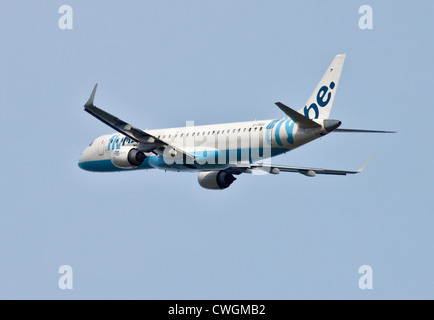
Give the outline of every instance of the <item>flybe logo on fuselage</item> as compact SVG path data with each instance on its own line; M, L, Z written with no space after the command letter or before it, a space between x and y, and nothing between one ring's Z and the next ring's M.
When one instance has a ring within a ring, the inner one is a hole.
M286 139L289 144L293 144L294 140L293 131L295 123L292 119L283 119L281 120L275 120L270 123L267 127L266 135L266 139L269 144L272 145L271 136L273 128L276 127L274 133L274 137L275 141L279 146L283 146L283 144L280 135L280 129L284 123L287 137Z
M125 136L122 136L118 134L115 134L109 139L107 149L108 151L113 150L125 145L129 145L130 143L134 143L135 141Z
M335 87L335 83L332 81L329 86L330 87L324 86L322 86L318 91L316 99L316 103L312 103L309 107L305 106L304 110L304 114L307 118L314 119L318 119L319 117L320 111L319 107L320 108L326 107L329 103L331 99L331 92L329 92L329 89L333 90ZM311 112L311 110L313 110L314 116L310 116Z

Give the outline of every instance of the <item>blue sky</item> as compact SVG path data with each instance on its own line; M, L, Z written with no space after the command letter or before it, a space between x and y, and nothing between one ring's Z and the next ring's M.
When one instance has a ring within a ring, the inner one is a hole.
M69 1L5 1L0 12L1 68L0 79L1 133L3 138L0 229L0 299L414 299L434 299L432 126L433 70L434 3L427 1L341 1L93 1L89 2ZM321 176L312 179L298 174L257 176L243 175L228 189L217 193L200 188L195 174L167 173L158 171L94 174L80 170L76 163L81 152L94 138L113 131L82 110L95 82L100 83L95 104L144 130L183 125L188 119L203 124L283 117L273 102L280 101L297 109L302 108L335 54L348 54L331 116L342 121L345 128L397 130L396 135L332 134L275 159L273 163L355 170L375 151L375 156L363 174L345 177ZM359 30L359 6L368 4L373 8L374 30ZM65 3L73 8L73 30L60 30L58 8ZM363 265L372 265L374 290L360 290L358 268ZM73 270L73 290L59 290L59 266L70 265Z

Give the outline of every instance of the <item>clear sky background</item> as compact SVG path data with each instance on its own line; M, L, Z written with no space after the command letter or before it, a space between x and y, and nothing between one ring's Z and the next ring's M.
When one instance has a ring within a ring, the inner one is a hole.
M14 1L3 1L0 11L0 102L2 125L0 244L0 299L386 299L434 299L433 110L434 2L428 1ZM196 174L163 172L158 170L102 174L81 171L76 164L80 153L95 137L114 131L82 110L96 81L99 85L95 104L144 130L184 125L187 120L202 124L281 118L283 114L274 104L277 100L297 109L302 108L332 59L341 52L347 56L331 117L343 121L342 128L397 130L395 135L351 134L335 133L272 160L278 164L353 170L361 166L373 151L375 156L363 174L352 176L320 176L313 178L291 173L265 176L242 175L227 191L211 191L200 188ZM73 7L73 30L58 29L59 7L65 3ZM373 6L373 30L359 30L359 6L366 4ZM358 268L364 264L373 267L373 290L360 290ZM73 290L59 290L59 266L70 265L73 270Z

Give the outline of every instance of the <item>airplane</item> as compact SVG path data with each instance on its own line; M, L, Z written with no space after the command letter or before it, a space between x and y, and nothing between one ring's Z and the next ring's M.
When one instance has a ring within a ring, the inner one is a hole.
M271 164L270 158L285 153L332 132L395 133L391 131L349 129L338 129L343 122L329 118L346 55L338 54L329 66L304 107L297 112L280 102L276 102L277 107L285 114L284 118L243 122L181 127L151 130L142 130L93 105L98 83L94 87L92 93L84 106L84 110L116 131L116 132L98 137L82 152L77 165L82 169L94 172L107 172L148 169L156 169L179 172L197 172L199 185L206 189L217 190L226 189L236 180L235 176L245 173L252 174L278 174L282 172L295 172L312 178L318 174L333 175L357 174L363 172L372 156L365 163L360 169L353 171L325 169Z

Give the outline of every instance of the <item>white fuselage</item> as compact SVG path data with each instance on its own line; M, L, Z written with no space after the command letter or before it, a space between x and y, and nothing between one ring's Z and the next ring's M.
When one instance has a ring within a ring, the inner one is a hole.
M292 120L288 118L283 118L279 120L265 120L231 123L197 126L191 126L152 130L146 131L151 135L194 156L197 160L191 163L174 158L168 153L146 153L146 160L139 166L127 169L147 169L154 168L177 171L206 170L220 170L234 163L251 163L267 159L294 149L327 133L320 119L315 120L321 127L313 129L302 129ZM79 166L83 169L91 171L120 171L126 169L115 166L112 161L113 157L124 147L132 146L139 147L137 142L119 133L114 133L99 137L88 147L83 152L79 161Z

